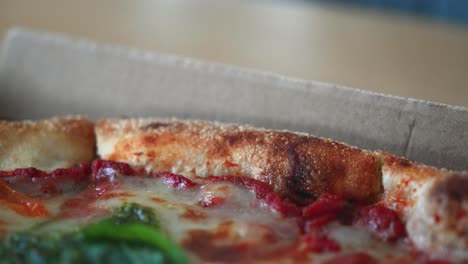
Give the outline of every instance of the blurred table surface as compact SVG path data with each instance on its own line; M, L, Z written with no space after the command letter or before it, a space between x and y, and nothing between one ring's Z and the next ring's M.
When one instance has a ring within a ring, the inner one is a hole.
M15 0L0 0L0 38L11 26L23 26L40 30L61 32L102 42L193 57L205 60L250 67L305 79L336 83L387 94L417 98L458 105L468 106L468 25L449 25L427 19L384 13L377 11L296 1L223 1L215 0L199 1L177 0L166 1L152 0L83 0L79 1L49 0L37 1Z

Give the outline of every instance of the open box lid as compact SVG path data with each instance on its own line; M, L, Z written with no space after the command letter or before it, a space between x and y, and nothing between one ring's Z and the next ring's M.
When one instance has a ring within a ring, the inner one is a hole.
M468 170L468 108L453 106L419 100L382 95L330 84L288 78L279 75L144 51L97 44L89 41L73 39L65 36L19 29L14 29L7 34L0 67L1 110L0 119L38 119L56 115L85 114L95 119L104 117L171 116L182 118L215 120L250 124L263 127L305 132L345 142L365 149L379 149L435 166L461 170Z

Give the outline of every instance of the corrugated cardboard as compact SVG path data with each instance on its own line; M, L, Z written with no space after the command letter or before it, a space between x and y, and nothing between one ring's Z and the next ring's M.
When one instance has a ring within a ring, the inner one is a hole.
M34 119L67 114L86 114L93 118L128 116L170 116L247 123L263 127L306 132L342 141L362 148L383 150L428 164L453 169L468 169L468 109L412 99L387 96L329 84L293 79L273 74L172 56L104 45L52 34L17 29L9 32L6 39L0 71L1 104L0 117L8 119Z

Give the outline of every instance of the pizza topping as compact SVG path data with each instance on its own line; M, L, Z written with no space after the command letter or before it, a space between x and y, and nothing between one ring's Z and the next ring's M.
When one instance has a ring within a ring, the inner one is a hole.
M213 233L205 230L191 230L188 235L189 239L183 242L183 246L189 250L198 254L203 260L216 262L221 260L229 262L238 262L244 259L252 257L244 255L249 248L247 244L229 244L225 245L219 241L228 240L229 233L231 229L225 231L221 228Z
M45 217L49 215L48 211L42 204L39 200L30 197L20 192L13 189L4 181L0 180L0 204L4 204L19 214L30 217Z
M82 209L76 211L78 217L91 219L98 219L109 213L110 206L127 201L131 203L137 201L150 206L161 212L161 221L165 230L178 241L185 245L193 244L198 247L193 253L198 256L204 258L200 243L188 236L189 231L198 233L216 240L213 246L217 248L216 252L222 252L223 248L237 249L237 253L248 252L247 257L259 256L266 257L279 250L284 250L293 247L299 232L295 219L288 219L284 217L281 210L286 202L278 196L264 183L254 180L248 180L237 177L228 177L196 178L197 182L180 175L169 173L148 174L142 173L136 173L128 177L122 174L113 164L111 168L106 168L106 163L100 162L98 169L94 169L93 181L91 186L85 191L68 200L65 204L78 200L78 205L70 206ZM223 237L214 231L218 227L233 236ZM220 226L229 219L236 219L235 224ZM237 243L229 242L235 236ZM291 204L292 208L300 212L298 208ZM219 254L219 260L223 260L223 254ZM203 241L204 246L211 241ZM66 211L71 212L69 207Z
M463 209L465 208L460 207L458 209L457 207L456 214L456 219L458 220L465 217L466 215L467 217L467 212L468 210Z
M120 224L134 222L138 222L144 224L155 226L159 226L158 221L154 213L151 208L141 206L135 203L124 203L115 213L113 216L113 220L116 224Z
M51 214L52 220L62 224L44 224L51 231L69 232L67 228L79 228L79 238L71 236L68 241L75 241L75 248L61 240L61 236L53 238L44 236L47 232L32 236L38 241L46 243L64 243L64 253L69 250L100 252L95 246L117 255L123 252L128 255L136 254L133 249L140 245L139 249L152 254L159 254L160 260L173 253L167 253L167 234L197 259L204 261L222 261L277 260L285 256L298 257L312 261L325 260L329 263L375 263L374 257L390 250L402 251L396 242L406 235L405 227L396 212L379 204L364 206L345 200L340 196L324 193L313 202L301 208L276 193L271 186L261 181L241 176L217 176L188 178L171 172L155 173L146 173L123 163L101 160L96 160L92 165L91 181L86 189L77 194L69 193L61 199L56 199L58 209ZM364 246L369 249L369 255L355 252ZM119 248L119 253L113 253L114 243L126 248ZM334 258L328 258L331 253L344 254ZM149 207L161 213L156 216ZM390 253L393 257L399 253Z
M323 225L331 221L336 219L338 213L345 208L345 203L344 199L338 196L326 193L322 195L314 202L305 207L302 211L303 217L305 221L305 224L317 226L318 225Z
M367 226L372 232L384 240L393 241L403 238L406 234L405 224L403 223L396 212L380 204L368 206L358 209L358 215L355 221L356 223Z
M437 224L439 224L441 220L441 216L440 215L436 213L434 216L434 222Z
M315 201L302 209L302 216L300 219L299 224L303 233L298 248L299 251L311 251L316 253L341 251L341 246L337 241L329 237L326 225L331 222L337 219L338 214L345 208L345 201L341 197L327 193L322 195Z
M298 250L301 251L311 251L316 253L329 252L335 252L340 251L341 248L339 244L336 240L332 239L327 236L327 232L325 229L315 228L311 228L306 234L301 237L301 242L299 243Z
M166 236L156 229L142 224L116 224L110 220L105 220L98 223L89 225L83 229L84 236L87 241L96 242L110 242L111 245L116 244L141 245L159 249L166 254L166 262L171 263L186 263L185 256L181 250L170 240Z
M107 194L112 190L117 189L120 185L117 179L113 177L113 173L106 176L99 171L97 171L99 176L93 175L94 181L89 187L77 195L67 200L62 204L60 213L58 217L67 217L90 216L95 216L105 214L107 213L107 210L98 208L92 206L92 202L96 200L105 194ZM107 199L111 198L108 195Z
M324 214L326 215L319 216L315 218L307 220L303 225L303 229L305 233L306 233L311 230L314 229L324 226L330 222L335 220L336 218L336 216L332 214Z
M107 160L98 159L93 161L91 167L93 178L94 180L98 179L102 177L106 178L113 175L118 174L122 175L131 176L138 175L139 173L134 170L128 163L118 162Z
M6 263L39 263L62 264L87 263L119 263L152 264L175 263L166 260L162 251L146 245L142 245L125 242L102 241L90 242L83 238L82 233L71 233L59 237L49 236L40 236L32 234L16 234L8 238L0 243L0 259ZM118 228L114 231L120 231Z
M375 258L365 253L359 252L361 253L357 253L342 255L335 257L326 261L324 264L377 264L378 262Z
M432 260L429 260L425 263L430 264L450 264L450 262L446 260L436 259Z
M164 179L164 183L170 185L174 188L178 190L189 188L190 188L195 186L198 185L189 179L183 176L172 173L167 172L165 173L158 174L155 176L159 177L163 177Z
M263 200L267 206L285 216L298 216L302 214L299 208L293 204L288 202L283 199L267 184L261 181L246 177L236 176L223 176L217 177L211 176L206 178L206 181L211 182L229 182L237 184L242 186L248 189L253 191L258 199Z
M177 264L188 263L183 251L170 239L160 231L154 213L151 209L134 204L124 204L112 217L86 226L77 232L51 235L36 233L19 233L10 236L0 243L0 259L15 263L139 263L173 263Z
M89 167L86 163L79 163L72 167L64 169L56 169L51 172L47 172L35 169L36 168L27 168L17 169L10 171L0 171L0 177L16 190L23 192L34 197L49 197L68 192L75 192L84 188L88 182L90 172Z
M277 232L268 225L257 223L247 223L228 220L219 224L215 230L207 230L199 229L189 231L187 239L183 241L183 246L193 252L196 252L204 261L223 262L238 262L267 257L279 252L287 250L291 245L287 238L279 236Z
M90 121L76 123L87 128L80 132L63 122L54 122L32 127L26 124L4 125L2 143L6 147L0 162L0 227L0 262L95 262L182 263L188 260L176 244L183 245L190 255L190 261L243 261L290 262L296 260L305 262L346 263L407 262L444 263L444 257L462 264L468 259L467 246L468 174L435 169L400 159L384 153L361 150L329 140L298 133L262 130L246 127L204 122L162 121L148 120L104 120L94 126ZM95 154L94 127L97 134L99 156L113 160L95 160L90 167L82 162L66 169L80 160L90 162ZM15 136L24 129L28 130L24 136ZM421 254L414 256L409 245ZM37 168L20 168L33 165ZM368 204L379 199L377 204Z
M30 178L35 177L43 177L47 176L47 172L43 171L33 168L20 168L10 171L0 171L0 177L5 177L22 176L26 176Z

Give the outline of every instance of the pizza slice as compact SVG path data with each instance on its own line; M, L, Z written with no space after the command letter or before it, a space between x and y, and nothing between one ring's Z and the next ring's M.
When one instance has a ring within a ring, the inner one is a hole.
M39 165L44 163L19 162L0 171L0 252L0 263L226 263L415 263L466 262L467 241L466 186L468 174L435 169L404 160L387 153L362 150L340 143L304 134L201 121L184 121L173 119L110 119L98 121L95 126L98 157L90 165L79 161L89 161L95 154L84 160L64 155L50 163L64 165ZM41 127L41 140L67 138L71 136L56 137L57 130ZM75 139L94 150L94 138L88 141L83 129ZM0 163L11 159L12 155L0 156ZM52 157L53 150L41 151L42 155ZM56 144L67 145L66 141L55 140ZM39 169L25 168L30 166L44 166Z
M101 120L96 125L98 152L101 158L127 163L136 168L143 168L147 173L170 172L180 174L192 179L201 177L230 175L249 177L269 184L281 197L298 205L309 205L303 208L302 221L315 210L316 203L320 204L322 195L332 194L354 204L352 212L348 212L348 220L336 216L345 213L342 208L333 212L333 218L326 214L325 218L313 216L311 221L322 221L330 226L327 216L342 224L328 230L339 244L345 244L348 249L370 251L381 261L405 261L404 255L411 255L410 259L450 259L458 263L468 259L468 218L466 214L467 206L468 174L441 170L413 163L386 153L361 150L340 143L303 134L284 131L272 131L240 126L198 121L187 121L160 119L126 119L122 120ZM382 244L361 233L363 225L385 241L383 249L377 250ZM352 222L351 227L342 223ZM324 198L326 206L330 201ZM402 255L395 254L395 249Z

